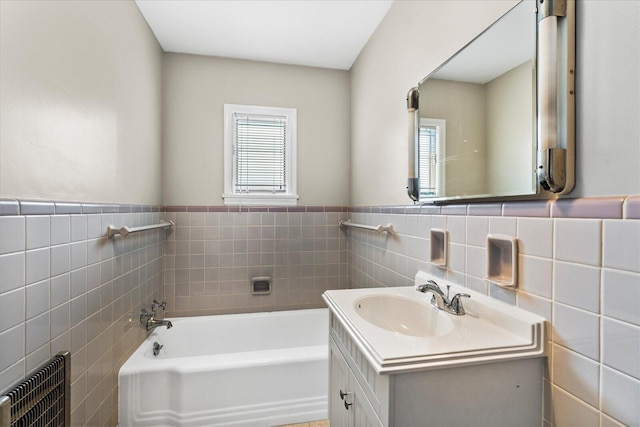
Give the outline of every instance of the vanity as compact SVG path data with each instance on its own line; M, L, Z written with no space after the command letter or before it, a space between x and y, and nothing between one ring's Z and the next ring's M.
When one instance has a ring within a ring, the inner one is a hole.
M546 337L546 320L541 317L456 285L438 280L438 284L444 291L449 284L451 296L460 293L470 294L470 298L464 298L465 315L454 315L438 309L430 304L432 292L420 293L414 287L376 288L325 291L323 297L330 309L330 357L329 414L331 426L408 426L540 426L542 422L543 374ZM416 277L416 287L433 278L419 271Z

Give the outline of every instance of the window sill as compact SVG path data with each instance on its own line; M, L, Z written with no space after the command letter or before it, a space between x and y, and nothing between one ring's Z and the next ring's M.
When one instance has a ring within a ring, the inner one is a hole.
M229 206L240 206L238 205L247 206L297 206L299 196L295 195L283 195L263 194L265 195L255 194L240 195L238 194L223 194L222 196L224 200L224 205Z

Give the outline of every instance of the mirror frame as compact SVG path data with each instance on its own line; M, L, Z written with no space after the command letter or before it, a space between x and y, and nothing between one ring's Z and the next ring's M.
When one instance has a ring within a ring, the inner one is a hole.
M548 199L567 194L572 190L575 183L575 0L536 0L536 13L537 17L536 34L536 137L535 193L531 194L501 196L497 195L443 196L419 200L418 140L419 114L419 92L417 87L411 88L407 95L408 123L408 171L407 194L416 203L427 203L440 204L478 201ZM488 30L485 30L430 74L423 81L427 79L479 37Z

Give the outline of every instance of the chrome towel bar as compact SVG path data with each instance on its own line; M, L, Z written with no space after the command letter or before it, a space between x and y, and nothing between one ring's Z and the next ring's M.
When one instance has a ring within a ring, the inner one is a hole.
M133 233L155 229L172 227L176 224L172 221L168 221L157 224L148 225L136 227L129 227L125 226L118 228L112 225L108 225L106 235L108 239L118 234L124 236Z
M387 226L379 225L367 225L352 223L348 220L341 220L339 223L340 227L344 228L345 227L351 227L369 230L375 231L379 233L386 232L391 235L396 234L392 224L388 224Z

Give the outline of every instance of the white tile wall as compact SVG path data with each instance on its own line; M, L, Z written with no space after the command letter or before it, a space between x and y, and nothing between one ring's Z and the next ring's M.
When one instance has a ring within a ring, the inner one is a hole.
M553 280L554 288L554 297L555 301L595 313L600 313L600 281L601 269L583 265L556 261L554 264L554 276Z
M25 323L23 322L15 326L0 333L0 340L3 350L0 354L0 378L3 378L3 388L8 386L4 384L11 384L17 381L23 377L25 373L23 367L22 370L16 369L12 369L12 365L21 363L15 363L25 356Z
M2 280L0 280L0 293L6 292L19 287L22 286L25 281L25 256L24 252L17 252L4 255L0 255L0 276Z
M447 218L447 229L449 233L449 239L450 243L466 244L466 216L452 216Z
M572 350L598 361L600 357L600 317L592 313L554 302L553 320L554 330L553 337L554 341Z
M486 245L486 241L489 227L489 222L487 217L466 217L467 221L467 244L482 247Z
M640 310L638 310L638 301L640 301L640 273L603 269L602 274L602 311L604 315L640 326Z
M349 245L350 287L401 286L411 285L416 271L421 269L529 310L547 318L551 325L549 365L545 390L545 424L551 426L640 426L640 283L640 221L634 219L560 218L538 217L495 217L452 215L418 215L416 233L399 234L392 239L367 232L350 232ZM517 236L519 247L519 289L513 292L486 283L486 237L489 232ZM449 229L455 240L449 247L449 265L447 269L438 269L428 263L430 227ZM403 215L359 212L350 214L355 222L378 225L383 217L394 225ZM414 239L418 242L416 254L408 246Z
M602 377L601 394L601 403L603 412L610 415L622 423L629 426L636 426L640 417L640 404L640 381L635 380L616 370L603 366L601 373Z
M449 268L454 271L461 272L465 273L466 259L466 249L465 245L461 244L451 243L449 247ZM417 258L417 254L411 257L413 258ZM411 256L409 253L406 255Z
M72 349L72 404L75 424L110 425L115 418L117 367L145 333L136 329L128 329L128 313L149 298L162 298L161 277L164 263L164 291L173 298L175 311L198 313L222 306L234 311L250 311L268 307L291 307L330 286L328 277L345 277L344 266L348 265L351 287L411 285L419 268L540 314L551 322L549 365L545 383L545 425L615 426L640 424L640 278L640 220L507 217L373 213L227 213L172 213L179 225L173 231L163 254L162 233L108 241L102 237L107 224L137 225L158 221L160 214L115 214L0 216L0 349L0 389L15 382L59 350ZM489 232L517 236L519 245L520 289L512 292L486 283L486 237ZM246 278L253 273L262 273L265 266L270 267L280 289L263 305L247 295ZM429 229L442 227L450 232L449 266L445 270L429 264ZM345 254L345 234L333 225L349 215L355 223L393 224L400 233L392 238L354 229L349 231L348 260Z
M78 241L70 245L70 267L71 271L76 270L83 267L87 265L87 244L86 239L82 241Z
M125 359L146 335L142 327L129 323L129 313L137 312L143 304L149 305L153 298L162 299L162 260L163 232L155 231L109 240L104 237L103 223L138 225L159 222L160 213L145 212L132 214L107 214L0 216L0 393L17 383L59 351L72 350L72 426L111 426L117 423L117 371Z
M87 227L88 223L88 219L86 215L71 215L70 219L71 235L71 242L77 242L86 240L88 236L88 229Z
M489 217L489 230L490 234L500 234L510 236L515 236L516 234L517 225L516 218L506 217Z
M50 284L50 307L53 308L59 305L69 301L70 297L69 274L65 274L53 277L49 280Z
M625 427L623 424L617 421L603 413L601 413L601 422L600 426L603 427Z
M50 310L50 280L45 280L28 286L26 286L26 318L29 319L41 314Z
M596 408L599 408L599 381L600 365L596 362L587 357L582 356L559 345L553 345L553 382L558 386Z
M25 218L20 216L0 216L0 255L24 250L26 245L25 238Z
M36 249L50 246L50 217L45 215L41 216L32 216L26 217L26 249Z
M50 337L50 319L49 312L45 312L45 313L27 321L26 324L26 346L25 350L26 354L30 354L37 349L49 343Z
M467 246L467 250L466 254L467 258L467 266L466 273L470 276L480 279L484 279L487 274L487 265L486 254L487 252L485 247L479 247Z
M50 272L51 276L57 276L68 272L70 268L70 249L68 244L64 244L57 246L52 246L50 249L50 268Z
M70 239L70 217L67 215L56 215L50 217L51 221L51 228L50 232L51 240L51 245L57 245L67 243L69 243Z
M25 288L19 288L6 293L0 294L0 332L11 328L23 322L25 318Z
M521 290L525 292L535 294L542 297L550 299L552 296L552 287L553 261L547 258L541 258L532 256L522 255L519 258L518 273L518 285Z
M603 247L603 266L609 268L636 272L640 271L640 221L610 220L604 220Z
M598 220L584 219L556 219L554 225L554 230L555 234L554 239L554 258L558 260L578 263L595 266L601 266L601 235L602 221Z
M26 251L26 284L30 284L50 278L50 247L40 249Z
M602 331L602 345L603 349L602 362L608 366L640 380L640 327L608 318L603 318Z
M561 427L574 427L599 426L599 415L598 410L559 387L554 386L552 392L553 418L552 422L554 426Z
M517 236L519 240L519 250L521 254L548 258L552 258L553 244L553 222L548 219L532 218L519 218L517 222Z

